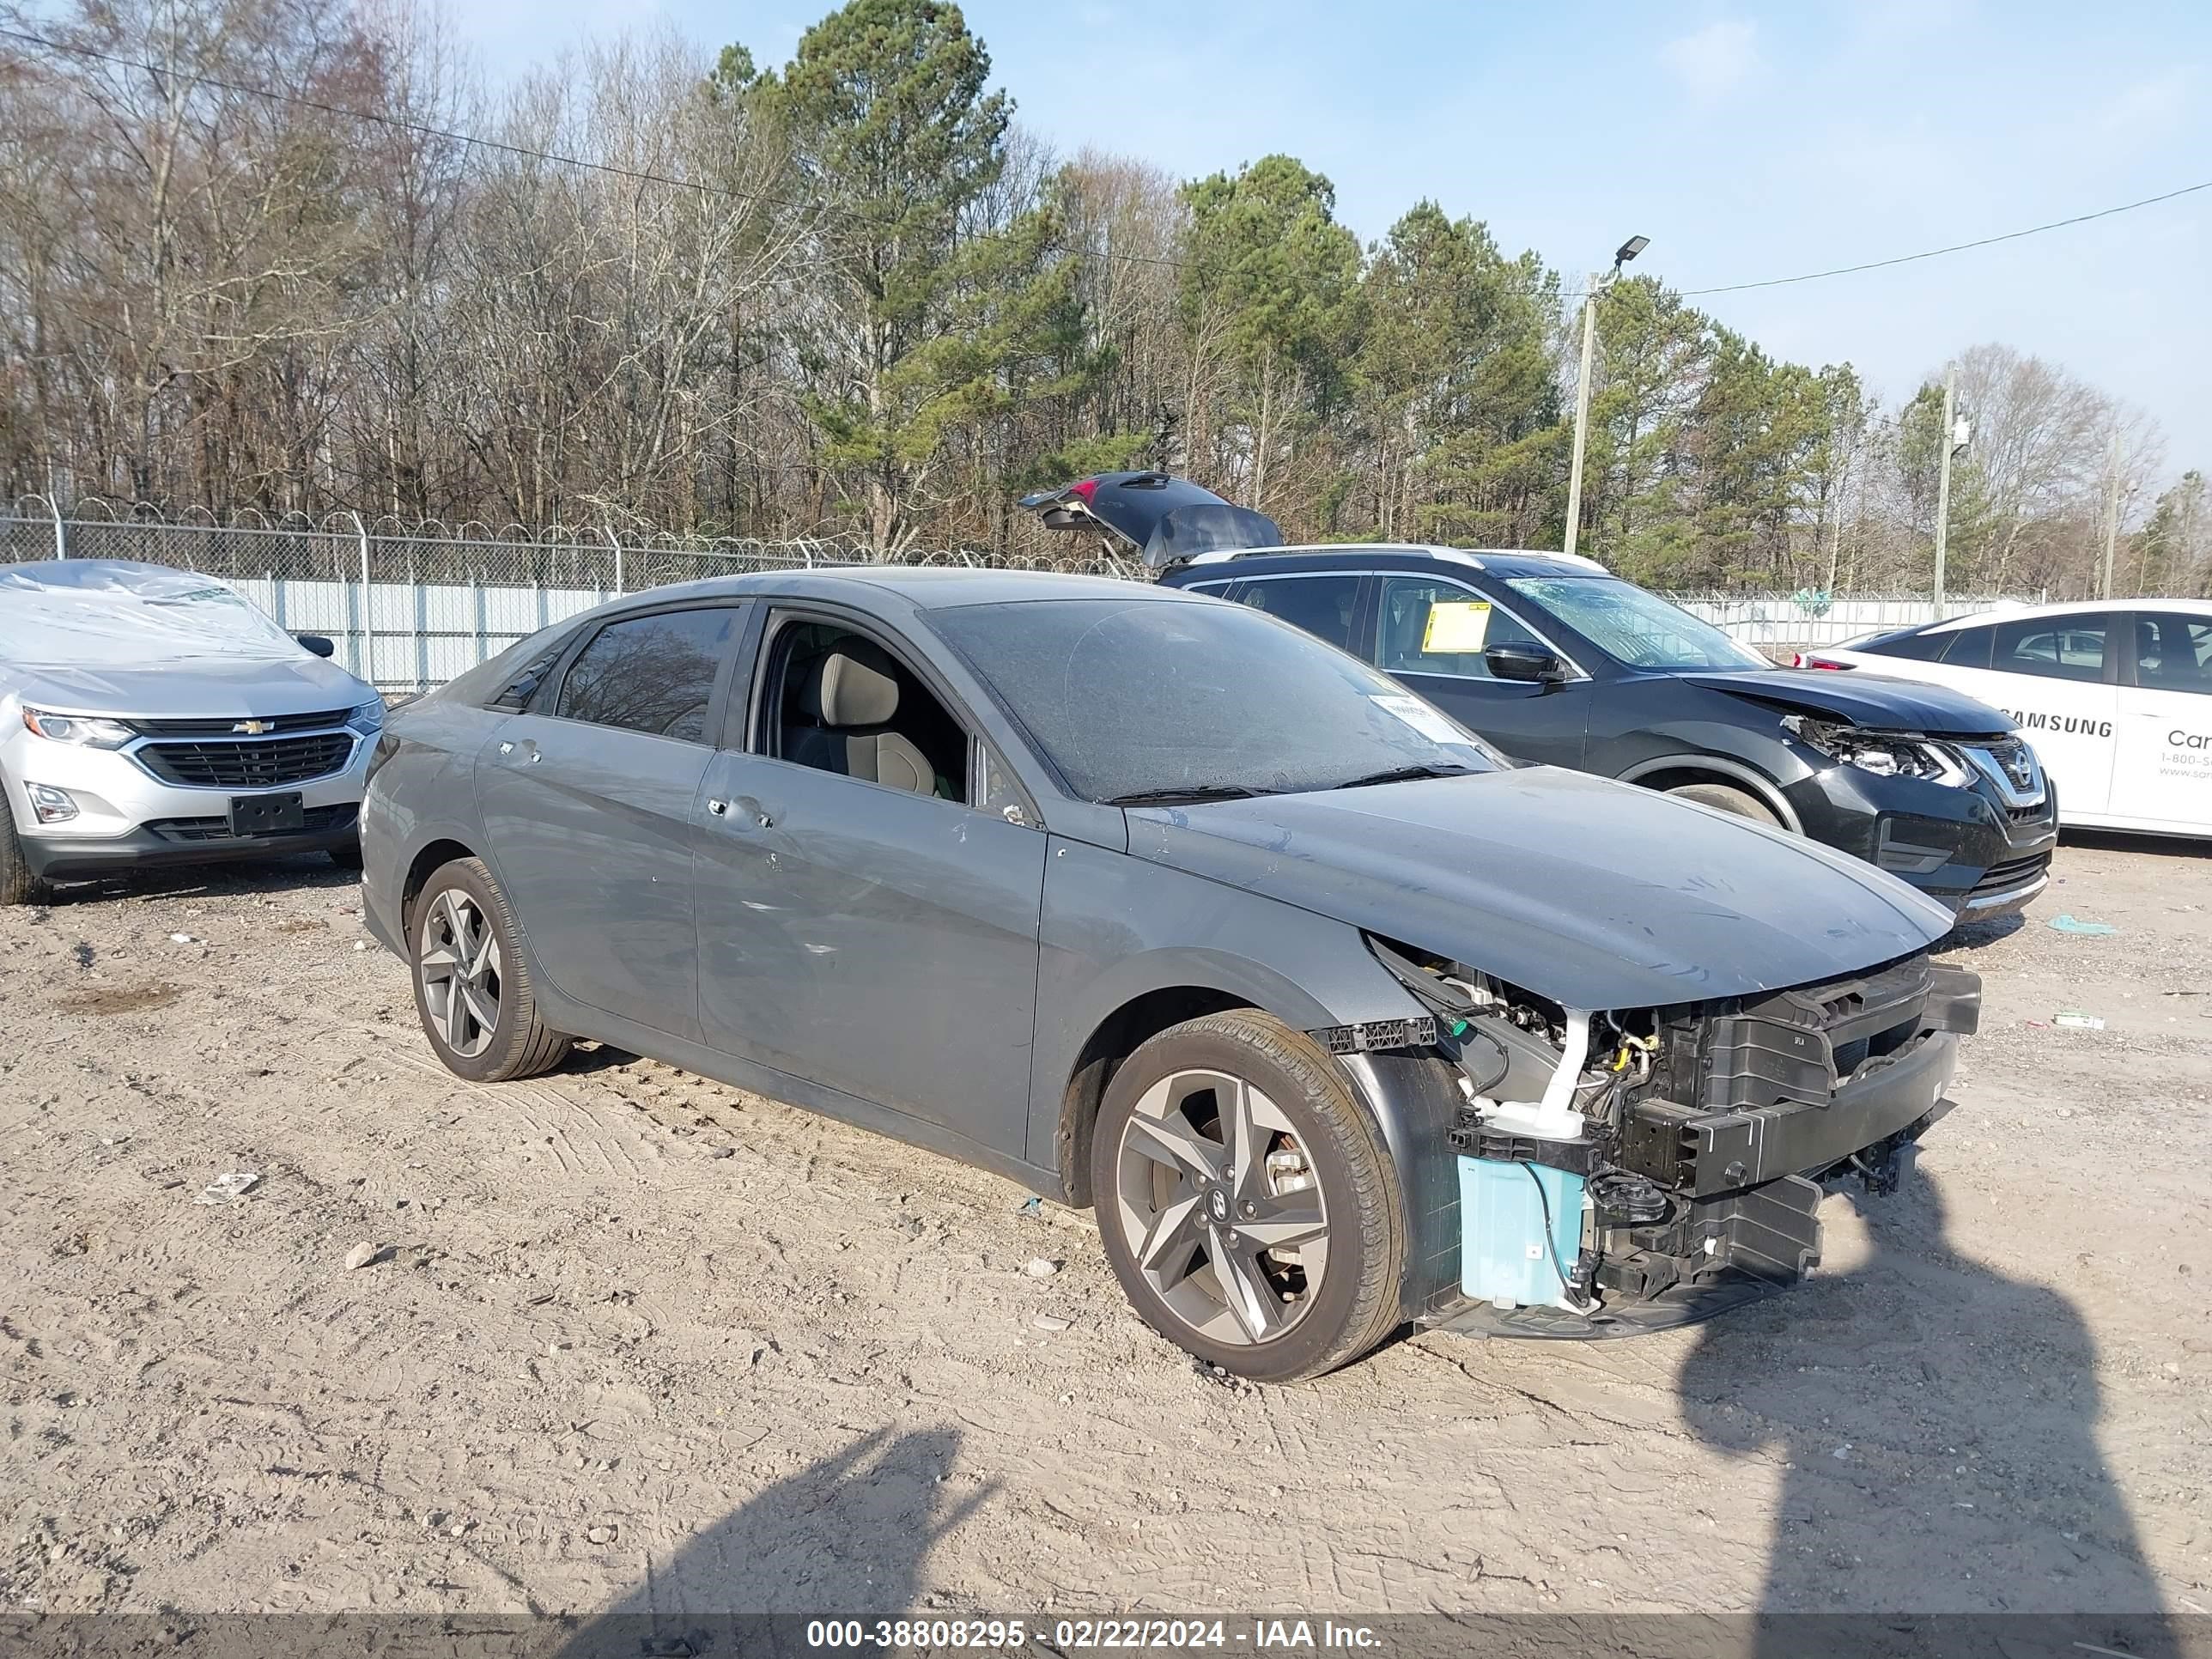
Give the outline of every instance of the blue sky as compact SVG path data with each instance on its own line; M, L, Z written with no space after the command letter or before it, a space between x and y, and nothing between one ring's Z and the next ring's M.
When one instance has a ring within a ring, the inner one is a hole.
M1510 252L1528 246L1567 271L1601 265L1628 234L1653 239L1638 267L1685 290L1757 281L1992 234L2212 179L2212 4L1868 0L1862 3L1605 5L1184 0L974 0L964 8L1026 124L1065 152L1093 143L1193 176L1285 150L1334 179L1342 220L1370 240L1423 196L1486 221ZM1993 339L2043 356L2156 415L2166 432L2168 473L2212 464L2212 191L2130 215L1897 270L1698 301L1777 354L1814 363L1848 360L1893 401L1961 346ZM781 64L828 0L644 0L615 8L579 0L459 0L453 13L494 81L593 32L664 18L701 42L744 41L762 62Z

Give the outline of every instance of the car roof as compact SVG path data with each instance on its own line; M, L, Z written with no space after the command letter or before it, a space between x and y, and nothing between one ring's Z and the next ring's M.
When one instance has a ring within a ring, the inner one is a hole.
M695 598L747 597L768 593L803 598L861 599L877 595L895 595L922 610L1054 599L1121 599L1151 598L1168 602L1202 602L1206 597L1124 578L984 568L859 563L750 572L653 587L625 596L626 609Z
M2177 612L2212 619L2212 600L2144 597L2134 599L2051 602L2039 605L2005 604L1986 610L1905 629L1887 630L1889 635L1945 633L2001 620L2008 621L2149 610Z
M1432 544L1340 543L1215 551L1198 556L1176 568L1177 574L1200 569L1225 576L1224 566L1235 566L1239 574L1254 574L1253 566L1277 560L1298 561L1332 558L1340 562L1389 568L1416 568L1425 563L1448 563L1503 576L1547 575L1560 576L1613 575L1595 560L1552 550L1511 549L1463 549Z

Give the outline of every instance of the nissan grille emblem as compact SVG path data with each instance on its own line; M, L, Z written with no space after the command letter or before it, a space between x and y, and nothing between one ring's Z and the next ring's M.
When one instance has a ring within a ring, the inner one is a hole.
M272 729L274 722L256 719L249 719L234 724L231 729L234 733L256 736L264 734Z

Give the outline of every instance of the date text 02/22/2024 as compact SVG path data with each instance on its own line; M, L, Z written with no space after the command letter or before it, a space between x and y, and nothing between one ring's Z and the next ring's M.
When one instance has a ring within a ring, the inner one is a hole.
M1087 1619L1047 1620L957 1619L877 1620L829 1620L810 1621L805 1634L808 1647L827 1650L902 1650L913 1647L1016 1650L1035 1641L1064 1653L1154 1649L1243 1649L1250 1651L1315 1650L1373 1650L1380 1644L1376 1633L1367 1626L1291 1617L1234 1622L1221 1619Z

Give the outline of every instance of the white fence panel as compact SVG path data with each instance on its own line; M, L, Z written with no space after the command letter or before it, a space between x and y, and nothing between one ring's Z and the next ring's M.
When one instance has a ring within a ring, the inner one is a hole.
M196 569L230 582L289 631L330 636L342 663L390 693L418 692L443 683L524 637L629 590L712 575L855 562L867 554L837 543L723 542L685 547L664 538L577 539L574 531L549 532L547 539L476 540L427 528L393 534L367 529L367 582L363 583L363 535L346 514L316 526L263 527L173 523L138 517L66 517L36 496L0 511L0 562L66 556L134 560ZM1746 642L1778 656L1930 618L1926 596L1679 593L1667 597ZM1141 578L1141 571L1095 558L1070 558L1056 568ZM1951 617L2021 601L1958 595L1943 607ZM959 551L905 555L915 562L990 564L986 556Z

